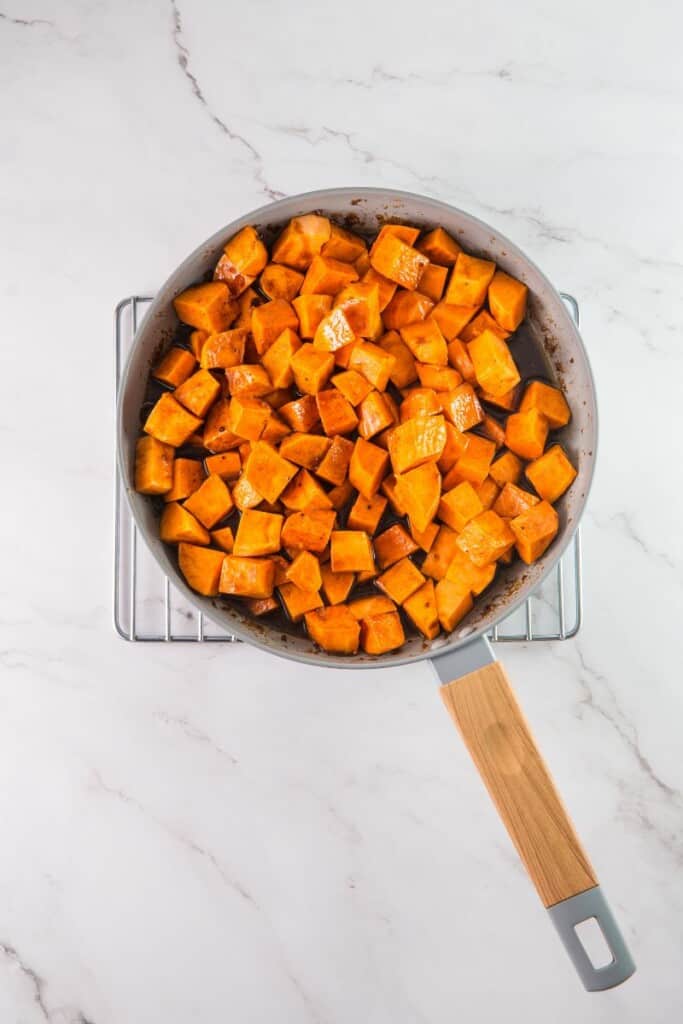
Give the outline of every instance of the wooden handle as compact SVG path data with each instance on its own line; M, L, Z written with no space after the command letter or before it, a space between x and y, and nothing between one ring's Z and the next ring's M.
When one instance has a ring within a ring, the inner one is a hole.
M544 905L549 907L598 885L597 879L531 734L530 730L501 665L495 662L441 687L442 698L466 745L535 887Z

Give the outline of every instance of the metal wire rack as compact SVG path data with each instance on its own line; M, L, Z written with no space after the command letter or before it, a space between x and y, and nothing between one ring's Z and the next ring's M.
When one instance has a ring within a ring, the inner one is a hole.
M216 626L185 600L161 570L143 544L138 544L138 532L125 497L117 468L115 488L114 601L114 626L123 640L134 642L240 642L233 636ZM562 641L575 636L580 629L582 614L581 544L578 530L573 541L553 572L522 606L496 626L489 635L494 642ZM115 308L115 382L117 395L123 368L140 320L152 298L138 295L122 299ZM577 326L579 321L579 306L574 296L561 294Z

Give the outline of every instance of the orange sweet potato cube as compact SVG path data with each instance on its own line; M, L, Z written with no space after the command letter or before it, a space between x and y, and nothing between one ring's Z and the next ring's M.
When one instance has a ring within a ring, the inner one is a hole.
M541 557L557 534L559 527L559 520L556 510L545 500L533 506L510 521L510 529L516 541L516 548L520 557L526 564L530 564Z
M453 338L448 345L448 356L449 362L461 375L464 381L471 384L476 382L476 377L475 370L466 345L458 338Z
M370 342L365 342L355 345L351 351L348 368L357 371L369 381L373 387L380 391L384 391L388 385L395 362L394 356L384 349Z
M227 553L231 553L234 545L234 535L231 527L227 526L210 532L211 540L218 548Z
M263 502L263 498L248 480L243 473L234 485L232 492L232 496L235 506L241 511L254 508Z
M191 332L189 339L189 346L197 361L200 360L202 348L209 336L208 332L200 330L195 330Z
M481 567L476 566L469 557L461 549L456 547L452 558L446 570L446 578L460 587L468 589L475 596L480 594L492 581L496 572L496 562L491 562Z
M475 486L475 490L484 510L491 508L497 499L500 489L491 476L487 476L483 482Z
M266 247L260 239L256 230L253 226L246 226L230 239L224 248L224 253L235 268L238 273L252 277L257 277L267 264L268 254Z
M476 377L481 388L496 397L507 393L517 385L521 378L507 343L492 331L485 329L467 347L473 363Z
M273 503L277 500L298 471L298 467L281 456L268 442L258 441L253 444L245 465L244 472L247 480L268 502Z
M255 306L261 304L262 300L260 296L253 287L248 287L237 299L239 310L238 316L234 322L234 328L241 328L250 329L252 311Z
M438 619L445 632L450 633L461 620L473 609L473 599L469 588L453 582L447 578L443 578L435 585L435 591Z
M429 262L429 258L405 242L395 234L381 232L370 251L370 260L372 268L385 277L410 290L415 290L420 280L421 274Z
M458 536L457 545L472 561L475 565L480 567L496 560L512 548L515 542L515 537L506 521L491 510L481 513L469 522Z
M448 351L446 341L437 322L433 317L429 316L425 320L406 325L400 329L401 338L411 351L418 362L432 364L438 366L448 366Z
M374 543L375 556L380 569L385 569L407 556L418 550L418 546L410 535L401 524L394 524L375 538Z
M357 262L356 267L363 283L376 285L378 290L379 306L380 312L383 312L388 306L397 290L397 284L375 271L370 264L368 254L367 259L367 266L362 272Z
M286 570L286 579L304 590L317 592L321 589L322 583L320 564L318 558L307 550L299 552Z
M329 435L341 435L349 433L357 428L359 421L353 407L337 389L330 388L316 393L316 400L320 419L325 433Z
M355 572L370 571L374 569L373 547L369 535L363 531L349 530L337 530L331 532L330 545L330 562L333 572Z
M405 473L396 475L396 490L399 501L405 509L411 524L419 531L425 530L435 517L439 504L441 492L441 476L435 462L428 462Z
M418 244L417 248L426 255L434 263L446 267L452 266L456 261L457 257L462 250L458 244L442 227L437 227L426 234Z
M182 384L192 373L197 363L194 354L188 350L173 345L166 353L152 371L152 376L172 387L176 387Z
M391 381L397 388L406 388L418 379L416 363L412 353L408 347L401 339L397 332L389 331L379 340L379 346L393 356L395 361L390 376Z
M293 432L283 439L279 451L282 457L299 466L309 469L314 469L321 461L331 446L331 440L325 436L303 432Z
M214 453L223 453L239 447L243 439L233 433L230 427L230 402L227 398L217 400L209 411L204 427L203 442L205 448Z
M242 363L244 359L246 343L249 333L246 328L240 327L230 330L211 334L202 346L200 361L201 369L225 369Z
M190 287L175 298L173 303L177 315L181 321L193 327L211 333L225 331L236 317L239 307L231 297L228 286L222 282L209 282Z
M544 415L548 421L549 427L553 430L561 428L569 422L571 415L569 407L563 394L559 389L539 381L533 381L527 387L519 407L519 412L528 412L533 408Z
M440 529L439 524L431 521L425 530L421 531L416 529L413 523L409 523L411 536L423 551L429 552L435 541Z
M480 400L487 403L509 412L513 411L516 407L519 396L519 385L500 396L495 396L479 387L478 393Z
M281 531L284 518L282 515L250 509L245 509L241 515L234 542L233 553L239 556L259 556L277 553L280 549Z
M544 454L529 464L526 468L526 475L541 498L553 504L569 488L576 477L577 472L560 445L553 445Z
M404 644L405 640L404 630L400 617L396 611L390 611L381 614L364 618L361 622L361 644L365 653L372 655L380 655L399 648Z
M334 305L343 311L346 319L354 335L363 338L375 338L382 333L382 324L379 305L379 286L370 282L357 282L345 287L336 297Z
M435 415L411 419L394 428L389 440L389 452L394 474L401 474L428 462L437 462L444 450L447 438L445 421L442 415Z
M332 353L319 350L309 343L304 343L292 358L291 364L297 389L306 394L314 395L325 387L334 369L334 357Z
M416 627L427 639L433 639L439 634L440 628L437 610L435 588L433 580L429 579L403 603L403 609Z
M460 457L466 450L469 439L469 435L459 430L447 421L445 421L446 443L438 461L438 465L441 472L445 474L452 468Z
M246 440L257 441L261 436L268 420L272 414L270 406L260 399L245 397L233 397L230 402L229 419L229 427L233 434Z
M181 501L193 494L200 486L205 478L204 469L201 462L193 459L178 458L173 461L173 484L170 490L164 494L164 501Z
M487 439L493 442L497 450L503 447L505 442L505 429L495 418L486 413L481 424L481 432Z
M454 488L443 494L438 509L438 518L457 532L461 532L469 521L484 510L482 503L472 485L469 481L463 481Z
M279 602L272 596L268 598L258 599L251 598L244 600L251 614L257 617L259 617L277 610L281 607Z
M232 511L233 503L229 488L219 476L210 474L201 485L186 501L184 507L202 523L209 530L215 526L218 522Z
M355 580L355 574L350 572L338 573L333 572L329 563L320 567L322 581L321 586L325 599L329 605L336 605L346 601L353 587Z
M462 480L466 480L476 485L481 484L487 477L491 463L495 455L496 449L494 442L470 433L467 439L467 445L465 451L456 462L452 472Z
M307 270L301 289L301 294L326 294L334 296L348 285L359 278L353 264L318 255L313 258Z
M379 494L368 499L359 494L349 513L347 523L348 529L363 531L370 535L375 533L388 503L387 498Z
M426 295L436 303L440 300L444 290L448 273L448 268L434 263L429 263L425 268L422 273L418 287L420 293Z
M310 431L319 421L319 416L315 396L306 394L281 406L279 410L280 416L285 420L292 430L304 432Z
M219 581L225 556L224 552L183 542L179 544L178 555L179 567L189 586L197 592L205 596L217 596Z
M209 371L201 369L189 378L175 390L174 396L178 402L195 415L201 418L205 417L213 403L220 393L220 384Z
M445 339L450 343L457 337L467 324L476 314L478 306L462 306L440 301L434 308L431 315L438 324Z
M148 435L138 439L136 443L135 478L135 491L146 494L162 494L170 492L173 486L174 472L174 450L171 445L163 442L152 436Z
M210 544L210 537L208 532L186 508L176 502L166 504L162 512L159 531L160 539L166 543L179 543L185 541L200 545Z
M358 431L361 437L369 439L394 423L393 411L386 395L382 392L372 390L365 399L361 402L358 410L360 418L358 424Z
M283 331L266 351L261 358L262 363L270 379L272 388L283 389L290 387L294 379L291 363L292 358L301 346L301 341L294 330L288 328Z
M333 505L331 500L319 483L315 480L307 470L301 469L282 493L281 500L286 509L305 512L317 509L331 509Z
M491 465L489 471L490 475L493 479L500 487L504 486L506 482L517 483L522 475L523 464L517 455L510 451L504 451Z
M332 223L329 240L325 242L320 251L322 256L328 257L350 263L354 263L367 252L366 244L363 238Z
M497 322L506 330L511 332L517 329L525 317L528 289L526 285L497 269L488 287L488 302L491 313Z
M295 310L291 303L283 299L275 299L253 308L251 318L251 332L256 349L259 355L263 355L267 350L287 328L297 332L299 324Z
M466 344L470 343L475 338L486 329L491 330L504 340L509 336L510 332L503 329L500 325L490 314L487 310L481 309L477 314L459 333L459 337L462 342Z
M353 406L357 406L368 396L373 389L369 381L355 370L348 370L337 374L332 378L331 382Z
M397 562L376 579L376 583L379 588L398 604L401 604L425 582L425 577L409 558L404 558Z
M317 467L316 474L328 482L336 486L342 485L346 479L350 462L354 448L354 443L346 438L335 436L326 454Z
M471 385L464 383L442 396L442 405L444 413L455 427L462 432L464 432L481 423L484 417L484 412Z
M229 256L224 251L215 267L213 277L214 281L222 282L228 287L231 297L238 299L244 292L248 290L255 280L255 275L246 275L240 272Z
M360 634L360 624L343 604L336 606L316 609L305 614L305 622L308 633L313 641L321 648L329 653L342 654L355 654L358 650Z
M320 323L332 310L333 297L329 295L315 295L308 294L297 296L292 303L299 321L299 333L302 338L313 339Z
M514 518L534 505L540 500L534 495L520 488L515 484L507 482L503 488L493 506L493 510L500 516L509 519Z
M150 413L144 425L145 432L165 444L175 447L180 447L198 430L202 423L201 419L188 412L171 394L166 392L160 396Z
M275 563L272 559L239 556L229 554L224 556L218 587L220 593L236 596L260 599L269 597L273 594L275 573Z
M328 218L314 214L309 214L292 218L287 226L276 240L272 248L272 260L277 263L283 263L298 270L306 270L315 256L319 254L322 248L331 238L331 225Z
M411 246L415 243L419 236L419 229L409 225L398 222L385 224L380 230L373 243L372 249L381 240L386 236L389 235L399 238L407 244Z
M335 510L340 511L348 506L354 495L354 489L349 480L347 478L342 484L334 486L327 492L327 496Z
M445 298L448 303L462 306L477 307L482 305L486 298L488 287L494 275L496 267L494 262L473 257L462 252L458 255L448 286Z
M226 370L229 392L231 396L248 397L261 397L273 391L273 385L267 372L262 365L254 364L242 364Z
M510 415L507 420L506 427L506 444L509 449L521 457L527 459L536 459L542 455L549 429L548 421L544 414L540 412L534 407L527 411Z
M273 263L266 266L259 277L259 286L269 299L283 299L290 302L298 295L304 281L304 274L283 265Z
M400 405L400 422L404 423L411 419L436 415L441 412L441 400L433 389L425 387L416 387L409 390Z
M345 310L340 307L336 307L321 320L316 329L313 341L314 347L324 352L335 352L354 343L357 337L347 318Z
M435 540L421 567L424 574L438 580L444 577L449 566L457 550L457 540L458 534L448 526L441 526Z
M428 297L418 292L413 292L402 289L398 289L383 312L383 320L385 327L389 330L399 330L406 326L426 319L434 307L434 302Z
M324 606L319 592L303 590L294 583L286 582L277 587L281 601L288 616L295 623L300 622L307 613Z
M417 363L416 368L422 387L432 389L437 392L443 392L453 390L462 383L462 375L456 370L447 366L436 366L431 364Z
M286 519L282 530L281 539L283 547L299 550L307 550L317 553L323 552L330 539L330 535L333 529L337 513L332 510L311 510L307 512L293 512Z
M351 483L364 497L369 499L375 495L379 489L381 482L387 471L389 460L389 454L370 442L366 441L362 438L358 438L355 443L349 465L349 479Z
M378 615L396 611L397 608L394 602L389 597L382 595L371 595L366 597L355 599L348 604L349 611L353 614L355 618L359 621Z

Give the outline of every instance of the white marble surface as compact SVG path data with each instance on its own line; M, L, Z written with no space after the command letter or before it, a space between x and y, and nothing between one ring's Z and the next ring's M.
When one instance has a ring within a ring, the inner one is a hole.
M539 3L329 4L3 0L0 6L2 393L0 416L3 456L0 690L0 1020L5 1024L178 1024L231 1021L247 1024L408 1024L523 1020L528 1024L668 1024L683 1016L683 800L681 631L683 554L680 476L683 285L681 8L675 4ZM218 226L270 197L335 184L383 185L422 191L463 206L507 233L582 303L584 331L597 376L602 416L601 458L585 527L586 621L577 643L505 651L518 691L634 951L640 972L619 990L590 997L582 991L439 704L429 667L331 676L244 648L131 646L114 636L111 623L113 437L111 311L120 296L152 290L183 256Z

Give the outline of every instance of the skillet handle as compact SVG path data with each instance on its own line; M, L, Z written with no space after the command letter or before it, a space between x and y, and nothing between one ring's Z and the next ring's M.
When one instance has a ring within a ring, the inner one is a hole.
M602 893L595 874L538 749L502 666L493 659L440 688L442 699L465 743L523 863L567 950L587 991L607 989L622 983L634 972L635 966ZM575 930L575 925L595 917L612 955L612 961L603 967L594 967ZM451 658L435 659L435 668L441 677ZM475 647L493 657L490 647L480 641Z

